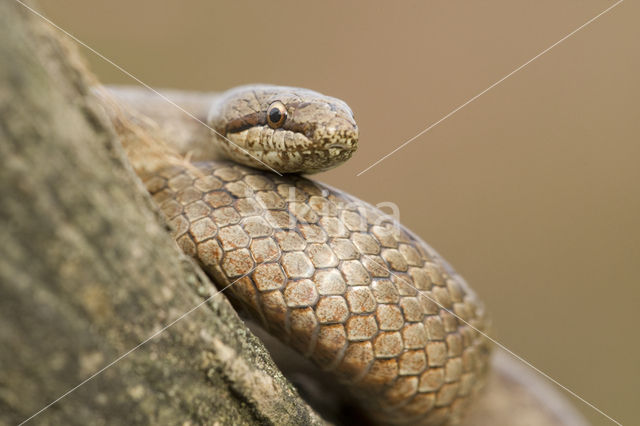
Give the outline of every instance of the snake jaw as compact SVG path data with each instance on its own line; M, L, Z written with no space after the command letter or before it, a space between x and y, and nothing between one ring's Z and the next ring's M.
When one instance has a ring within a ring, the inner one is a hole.
M217 138L223 154L233 160L252 167L265 170L269 169L284 173L314 173L330 169L339 165L350 158L357 148L358 130L352 111L343 101L305 89L274 86L248 86L234 89L223 96L211 109L208 120L218 134ZM275 102L281 103L286 109L287 117L277 129L267 123L267 110Z
M227 133L227 140L220 139L219 147L223 155L230 159L251 167L263 170L273 169L281 173L301 173L310 174L328 170L341 164L350 159L357 147L357 139L341 137L340 142L329 136L319 142L311 140L302 134L280 129L276 130L266 127L258 126L235 133Z

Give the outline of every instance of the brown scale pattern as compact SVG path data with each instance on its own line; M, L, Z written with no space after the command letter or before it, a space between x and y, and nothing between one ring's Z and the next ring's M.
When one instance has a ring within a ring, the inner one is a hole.
M489 349L488 341L474 329L486 330L486 321L482 306L466 284L435 251L403 227L394 227L381 211L362 201L324 185L299 177L281 177L230 163L213 162L198 165L199 172L171 166L144 180L174 230L175 239L186 253L196 258L221 288L232 283L227 294L254 314L264 327L324 369L333 372L366 406L371 418L382 423L414 423L435 425L459 419L470 397L481 386L487 368Z

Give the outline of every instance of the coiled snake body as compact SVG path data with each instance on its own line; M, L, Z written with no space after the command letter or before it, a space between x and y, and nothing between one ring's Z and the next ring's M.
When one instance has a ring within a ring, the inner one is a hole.
M216 144L225 156L254 168L226 161L210 161L189 166L163 160L151 162L143 155L130 154L135 168L174 229L174 236L182 249L197 260L220 288L230 285L226 293L251 312L265 328L325 370L332 373L365 408L372 420L382 423L439 424L458 421L470 397L480 388L488 366L488 342L480 331L486 330L486 318L481 304L466 284L433 249L405 228L395 224L378 209L343 192L296 175L280 176L257 168L272 168L281 172L313 172L328 169L348 159L357 146L357 129L351 111L343 102L308 90L265 86L252 86L235 89L216 99L206 119L219 135L212 134L203 142L205 150Z

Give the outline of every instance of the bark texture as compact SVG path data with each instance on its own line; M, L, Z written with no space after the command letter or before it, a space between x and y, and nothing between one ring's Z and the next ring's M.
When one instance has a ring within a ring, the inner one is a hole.
M14 1L0 1L0 61L0 392L0 424L15 424L31 418L35 424L321 424L325 423L301 398L276 367L261 342L248 330L222 294L194 309L216 291L209 279L176 248L150 199L128 163L111 127L87 88L91 80L66 42L61 41L46 24ZM477 426L527 424L570 425L582 424L562 398L532 378L498 359L498 367L486 390L464 423Z
M131 170L107 121L88 95L87 80L67 48L42 21L15 2L0 2L0 59L0 194L0 379L0 424L13 424L21 422L204 300L202 296L215 293L215 287L178 249L163 227L142 186ZM275 367L257 340L248 332L222 294L207 303L34 418L38 424L186 424L321 423Z

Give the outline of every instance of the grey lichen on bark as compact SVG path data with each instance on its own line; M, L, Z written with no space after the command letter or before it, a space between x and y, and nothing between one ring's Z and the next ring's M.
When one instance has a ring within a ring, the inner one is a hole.
M171 239L139 181L133 173L105 117L90 96L88 78L71 50L47 25L16 2L0 2L0 59L0 242L0 424L13 424L23 421L112 362L120 360L36 416L37 424L244 424L323 424L280 373L258 340L250 334L222 294L217 296L137 349L127 352L216 292L215 287L190 260L183 256Z

